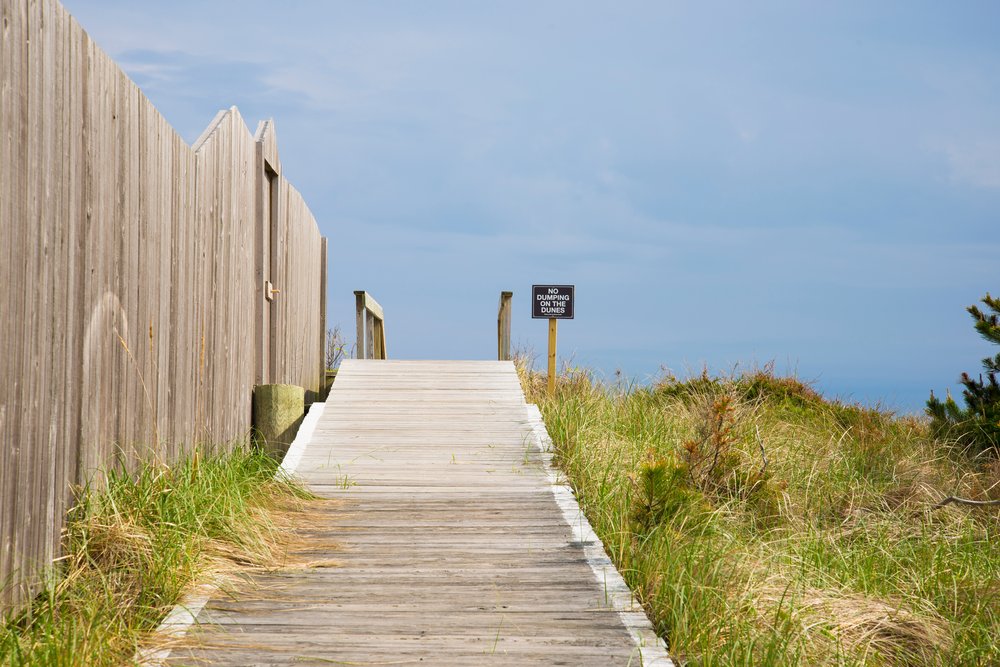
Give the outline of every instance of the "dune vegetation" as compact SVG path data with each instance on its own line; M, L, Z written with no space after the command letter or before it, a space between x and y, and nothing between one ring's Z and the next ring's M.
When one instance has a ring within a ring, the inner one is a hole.
M232 584L234 575L276 565L284 561L295 517L305 509L309 495L297 482L275 476L278 464L261 450L246 443L227 453L196 452L170 467L150 462L136 474L110 473L103 488L80 492L78 504L70 511L63 537L64 554L47 576L41 591L24 609L0 626L0 665L116 665L129 662L140 648L157 639L150 635L164 616L193 585L210 581Z
M520 366L528 401L538 403L554 444L556 461L568 477L589 520L676 659L688 665L1000 665L1000 506L964 502L1000 499L1000 465L994 455L934 436L926 419L828 400L795 378L778 377L768 368L731 377L666 378L650 386L598 382L582 370L562 373L554 397L546 394L544 378Z

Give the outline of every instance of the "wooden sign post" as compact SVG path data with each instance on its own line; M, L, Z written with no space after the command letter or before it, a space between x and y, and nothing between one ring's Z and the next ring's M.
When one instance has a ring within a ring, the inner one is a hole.
M549 395L554 395L555 389L557 346L557 324L559 319L574 319L574 308L575 286L571 285L532 285L532 319L549 319L548 350L548 365L547 386Z

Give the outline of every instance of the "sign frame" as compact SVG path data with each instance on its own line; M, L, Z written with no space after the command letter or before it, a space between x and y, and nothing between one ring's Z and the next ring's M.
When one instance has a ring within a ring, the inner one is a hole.
M531 293L532 319L567 319L571 320L575 318L575 285L533 284ZM541 305L545 300L538 297L553 296L560 297L559 301L565 302L566 306L563 313L542 312L543 307L551 307Z

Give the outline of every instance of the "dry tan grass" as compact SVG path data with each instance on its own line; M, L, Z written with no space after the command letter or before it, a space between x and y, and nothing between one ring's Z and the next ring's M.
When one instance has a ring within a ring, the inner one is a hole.
M316 498L297 498L281 497L279 504L269 509L253 509L254 520L262 527L261 535L249 545L237 545L223 540L209 540L204 544L197 577L190 582L182 596L181 606L191 605L191 601L206 597L219 597L244 600L265 600L272 599L260 585L255 575L279 571L335 568L343 566L339 560L316 555L341 549L339 543L318 540L303 533L329 520L344 503L339 500ZM207 647L206 634L202 629L195 633L179 633L172 629L158 628L144 636L137 654L143 663L142 657L180 648Z
M952 641L949 623L930 607L916 611L900 601L896 603L836 588L809 588L795 592L795 584L789 580L772 576L748 592L760 621L767 623L774 618L776 610L785 610L783 621L795 624L797 633L804 643L806 653L813 664L836 664L843 653L858 656L865 662L871 660L880 664L903 667L913 665L941 665L941 655L950 650Z

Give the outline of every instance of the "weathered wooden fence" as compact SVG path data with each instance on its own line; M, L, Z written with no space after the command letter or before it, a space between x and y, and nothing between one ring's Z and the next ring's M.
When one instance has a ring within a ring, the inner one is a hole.
M0 0L0 395L0 611L28 593L35 574L57 555L62 522L76 486L91 482L101 469L116 466L132 469L145 457L171 461L196 442L229 443L244 437L250 427L253 384L273 382L295 383L314 393L321 387L326 245L299 193L282 178L273 125L266 121L252 137L236 108L220 113L193 147L189 148L140 91L55 0Z

